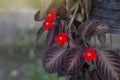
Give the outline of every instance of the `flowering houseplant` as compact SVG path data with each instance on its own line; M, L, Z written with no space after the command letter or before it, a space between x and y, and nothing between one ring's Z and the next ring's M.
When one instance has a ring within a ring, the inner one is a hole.
M47 31L46 43L48 47L48 48L44 54L43 61L43 65L46 72L51 73L57 73L59 77L60 76L69 76L69 80L120 80L120 57L117 53L117 51L108 50L105 45L106 35L105 35L109 29L108 25L105 23L101 21L97 20L90 20L89 17L90 8L90 4L89 4L91 0L48 0L48 2L46 2L46 0L43 1L41 0L42 4L43 4L41 9L35 15L35 20L38 21L44 20L43 21L42 27L38 30L37 35L36 43L37 43L41 35L44 31ZM94 44L92 44L92 38L96 37L94 36L97 36L97 38L101 44L102 45L97 45L95 40Z

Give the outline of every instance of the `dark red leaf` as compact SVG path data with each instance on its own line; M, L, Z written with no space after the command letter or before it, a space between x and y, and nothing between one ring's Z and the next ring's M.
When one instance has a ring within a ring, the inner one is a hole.
M70 48L72 49L68 51L66 56L65 59L65 68L68 73L72 73L78 71L76 70L80 69L83 63L83 57L82 59L81 54L83 50L82 48L78 48L74 47L75 48Z
M96 61L96 64L97 70L104 79L105 80L120 80L120 56L116 53L113 51L107 50L103 50L105 51L99 51L98 54Z
M63 61L66 49L65 49L61 47L52 47L48 49L45 53L43 59L43 63L44 69L47 71L45 72L52 73L59 71L63 66Z

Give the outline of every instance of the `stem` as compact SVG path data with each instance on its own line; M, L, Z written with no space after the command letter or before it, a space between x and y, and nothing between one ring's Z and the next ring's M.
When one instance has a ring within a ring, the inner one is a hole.
M79 4L79 2L77 2L75 12L74 10L73 16L68 25L69 31L71 31L71 26L74 20L76 14L78 10Z
M66 8L69 14L69 8L70 4L69 0L66 0Z

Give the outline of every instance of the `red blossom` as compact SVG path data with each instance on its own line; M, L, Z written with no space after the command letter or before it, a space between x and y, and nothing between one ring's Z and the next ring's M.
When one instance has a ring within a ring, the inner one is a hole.
M59 32L59 33L55 38L56 43L60 45L65 43L66 41L67 43L67 37L66 33L62 32Z
M82 55L85 59L89 61L95 59L96 58L95 49L91 48L86 48L86 49L82 54Z
M44 21L42 25L45 30L46 30L50 29L53 25L53 22L49 21L51 22L47 21Z
M55 16L55 11L54 10L50 10L48 14L46 16L46 21L53 21L54 20L56 15Z

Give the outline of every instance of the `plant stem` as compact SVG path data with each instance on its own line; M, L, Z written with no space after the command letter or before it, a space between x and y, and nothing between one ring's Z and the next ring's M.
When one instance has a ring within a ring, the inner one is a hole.
M78 10L79 4L79 2L77 2L75 11L74 12L72 18L69 23L68 25L69 31L70 33L71 31L71 26L74 20L76 14Z

